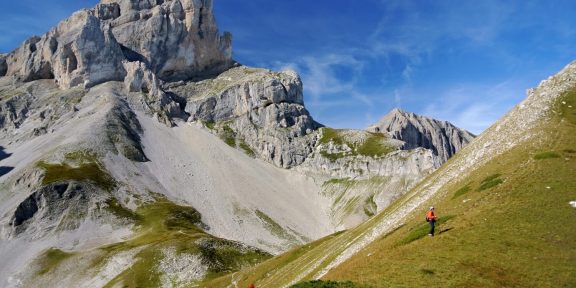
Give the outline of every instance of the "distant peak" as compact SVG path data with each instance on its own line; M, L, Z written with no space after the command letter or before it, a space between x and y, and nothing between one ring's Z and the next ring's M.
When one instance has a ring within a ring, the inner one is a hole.
M432 150L435 155L439 156L441 163L445 161L473 139L474 135L465 130L459 128L446 121L441 121L409 112L404 111L399 108L394 108L377 123L368 127L367 131L385 133L395 139L400 140L405 142L404 149L412 149L421 147Z

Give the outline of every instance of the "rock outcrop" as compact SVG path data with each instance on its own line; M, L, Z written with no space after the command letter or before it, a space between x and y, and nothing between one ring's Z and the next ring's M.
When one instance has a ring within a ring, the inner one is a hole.
M260 158L281 167L288 168L301 164L312 151L317 138L312 134L320 125L313 120L304 106L302 87L302 83L298 75L294 71L274 72L268 70L238 66L227 71L215 78L197 82L191 82L168 86L167 91L186 102L185 110L189 115L189 121L200 121L213 128L220 128L228 133L225 137L230 139L229 144L238 145L247 148Z
M386 115L377 123L371 126L366 130L375 132L386 133L395 139L401 140L405 142L403 149L412 149L420 147L431 149L435 155L439 157L440 163L444 162L476 137L466 130L461 129L446 121L441 121L403 111L396 108Z
M212 1L177 0L163 1L104 0L94 8L77 12L41 37L35 36L28 39L17 49L5 56L0 55L0 76L13 76L26 82L41 79L54 79L62 89L78 86L90 87L108 81L123 81L127 74L124 62L139 62L164 81L185 80L221 72L229 68L232 64L231 53L231 35L227 33L220 37L212 12Z

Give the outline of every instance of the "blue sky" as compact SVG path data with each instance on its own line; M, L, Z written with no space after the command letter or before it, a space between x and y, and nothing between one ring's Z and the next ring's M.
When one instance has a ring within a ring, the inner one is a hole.
M304 83L306 106L316 120L328 126L340 128L363 128L375 122L394 107L448 121L479 134L524 98L526 89L533 87L576 58L576 1L568 0L523 1L487 0L480 1L462 0L457 1L393 0L318 0L312 1L214 0L214 9L221 31L232 31L234 59L246 65L278 69L290 68L300 73ZM81 7L93 7L98 1L53 0L49 1L22 0L0 2L0 52L11 51L29 35L43 33L59 21Z

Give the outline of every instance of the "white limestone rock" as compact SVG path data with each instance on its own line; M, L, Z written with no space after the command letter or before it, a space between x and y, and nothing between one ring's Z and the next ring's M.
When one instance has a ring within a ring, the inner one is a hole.
M79 86L89 87L109 81L122 81L126 75L122 61L136 62L140 61L159 78L166 81L185 80L219 73L229 68L233 62L231 58L231 35L227 33L220 37L212 12L212 2L179 0L163 1L104 0L94 8L78 11L42 36L34 36L25 41L20 47L6 55L0 55L0 76L13 76L25 82L41 79L55 79L61 89Z
M217 74L229 68L232 64L231 53L231 34L227 33L220 37L212 11L212 1L191 1L185 0L155 1L116 0L118 1L103 1L102 5L120 5L120 15L109 22L113 29L114 36L123 47L124 54L129 61L143 61L161 79L167 81L185 80L206 75ZM110 18L117 15L109 12L106 17ZM116 8L110 8L113 12Z
M377 123L369 127L367 131L386 133L394 138L405 142L403 149L413 149L419 147L430 149L434 152L434 155L438 156L441 163L445 162L449 158L474 139L475 135L465 130L459 128L446 121L441 121L414 114L415 113L406 112L396 108L386 115Z
M122 64L123 55L119 45L111 33L110 29L88 10L80 10L41 37L34 36L26 40L24 44L9 54L6 59L7 67L7 75L12 75L26 82L41 79L54 79L61 89L66 89L71 87L80 86L90 87L104 82L124 79L125 73Z
M304 106L302 87L302 83L299 76L293 71L274 72L269 70L239 66L230 69L217 77L197 82L190 82L183 85L170 85L166 87L168 91L186 100L186 111L189 115L189 121L201 121L207 123L224 123L234 131L237 142L244 142L255 152L257 157L272 163L280 167L288 168L301 164L312 151L316 141L316 137L311 135L320 125L313 120Z

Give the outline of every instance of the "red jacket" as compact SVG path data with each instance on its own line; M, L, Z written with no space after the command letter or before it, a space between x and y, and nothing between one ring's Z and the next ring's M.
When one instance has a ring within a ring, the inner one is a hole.
M426 219L429 221L436 221L437 219L437 218L432 210L431 210L427 212Z

